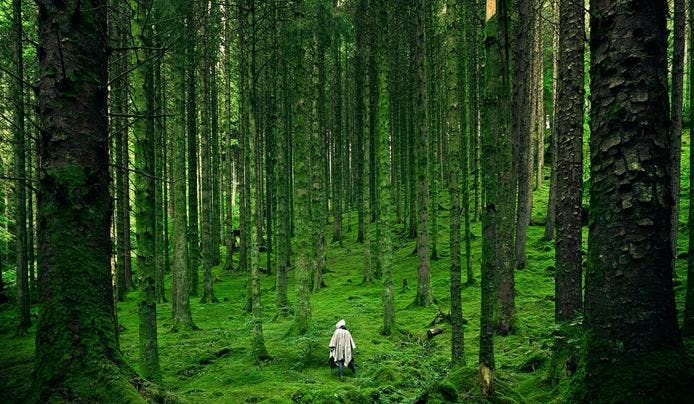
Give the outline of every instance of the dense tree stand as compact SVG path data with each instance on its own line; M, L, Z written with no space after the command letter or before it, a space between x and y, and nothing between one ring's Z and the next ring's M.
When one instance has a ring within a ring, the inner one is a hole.
M670 190L670 157L668 143L667 31L666 27L667 3L663 0L649 2L623 1L594 1L591 5L591 89L592 93L591 124L591 167L589 257L585 294L585 346L582 383L576 390L575 400L586 402L636 402L657 397L661 402L684 402L690 400L694 378L685 358L677 323L670 262L673 258L670 241L670 212L673 206Z

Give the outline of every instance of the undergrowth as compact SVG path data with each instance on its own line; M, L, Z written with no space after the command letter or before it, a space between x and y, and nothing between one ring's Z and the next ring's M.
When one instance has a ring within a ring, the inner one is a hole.
M381 336L382 318L381 287L379 281L362 284L363 246L356 243L356 214L350 214L352 224L344 223L345 237L343 248L333 242L328 249L328 272L323 276L327 287L311 295L313 329L305 336L291 336L292 317L275 314L275 276L262 275L265 346L274 360L268 362L256 361L250 347L250 317L244 311L247 275L214 268L215 293L220 300L218 304L201 304L196 297L191 298L192 316L200 330L172 332L171 303L158 304L159 349L164 387L184 402L403 402L480 401L477 366L480 300L479 282L462 289L465 342L466 367L450 368L450 324L442 323L444 333L429 340L426 335L427 328L440 311L449 312L448 211L440 211L439 246L440 258L432 263L432 283L437 305L426 308L409 307L415 298L417 259L413 253L416 241L396 235L393 262L397 330L389 337ZM542 187L534 192L533 217L528 233L528 268L516 272L517 332L509 337L496 337L496 401L512 403L563 402L571 381L563 378L556 385L547 381L554 324L554 260L553 243L544 240L544 221L549 182L547 175ZM23 337L14 337L15 314L14 303L0 305L0 402L23 402L29 393L34 348L35 326ZM345 319L356 343L356 375L347 369L344 382L328 366L328 343L336 322ZM138 362L137 293L131 292L124 303L118 303L118 318L121 325L120 344L125 357L136 369ZM686 282L686 256L682 254L677 262L678 279L675 287L679 312L683 307ZM686 253L687 182L683 180L679 252ZM478 280L481 251L480 225L472 224L474 273ZM682 179L689 178L688 159L683 158ZM682 147L688 156L689 141L686 135ZM294 290L290 271L290 300ZM402 289L403 279L407 280L410 288ZM171 277L169 273L166 280L169 292ZM584 227L584 246L588 233ZM447 205L442 192L442 206Z

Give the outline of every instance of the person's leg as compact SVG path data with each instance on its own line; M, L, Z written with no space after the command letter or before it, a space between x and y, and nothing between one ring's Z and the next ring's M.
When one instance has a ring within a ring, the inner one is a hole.
M341 379L343 377L344 369L344 360L339 360L338 362L337 360L338 368L338 374Z
M355 363L354 359L352 359L349 364L348 367L352 370L353 374L356 374L356 370Z

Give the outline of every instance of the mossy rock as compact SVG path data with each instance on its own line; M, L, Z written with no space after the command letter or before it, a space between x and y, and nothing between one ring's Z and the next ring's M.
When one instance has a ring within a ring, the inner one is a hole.
M384 385L391 384L396 386L402 383L403 377L403 369L398 370L394 366L386 365L379 368L374 372L373 379L376 385Z

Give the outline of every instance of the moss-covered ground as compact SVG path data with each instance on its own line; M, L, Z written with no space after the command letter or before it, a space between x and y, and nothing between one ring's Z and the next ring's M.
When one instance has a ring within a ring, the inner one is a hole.
M363 246L356 243L356 226L354 213L342 248L335 242L329 245L325 288L311 296L313 314L311 334L300 337L288 335L293 319L275 315L275 277L266 275L262 278L265 341L273 361L257 362L250 348L250 316L243 311L248 275L214 268L215 292L221 303L202 305L196 297L191 300L192 314L199 331L171 333L171 303L158 304L159 349L165 388L185 402L237 403L246 402L352 402L479 401L479 393L476 370L479 332L480 283L464 287L462 295L464 316L468 321L465 327L465 352L467 367L450 370L450 325L443 323L444 333L430 340L425 335L438 311L449 312L448 211L442 208L439 229L440 259L432 262L433 291L438 304L427 308L410 307L415 297L417 258L413 254L415 243L396 232L394 239L394 266L397 332L387 337L380 334L382 320L381 283L362 284ZM564 380L555 386L545 381L552 342L554 308L553 297L553 242L543 241L545 213L549 181L534 193L534 211L528 239L528 268L516 272L517 331L515 335L496 338L497 398L499 402L564 402L570 380ZM30 388L35 330L35 326L23 337L14 336L15 315L13 303L0 306L0 402L23 402ZM354 376L348 370L342 382L328 366L328 342L336 322L344 317L355 339L357 372ZM137 369L137 292L131 292L126 301L118 305L118 317L123 329L120 335L121 347L127 360ZM679 253L686 252L686 227L689 165L686 156L683 161ZM678 278L675 286L679 313L683 309L686 280L686 256L680 255L677 265ZM480 249L480 224L472 223L475 276L479 279ZM686 135L683 155L688 156L689 143ZM401 290L405 278L410 288ZM5 278L14 277L10 270L5 272ZM170 286L170 273L167 277L167 292ZM290 298L294 289L290 282Z

